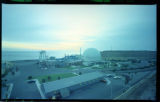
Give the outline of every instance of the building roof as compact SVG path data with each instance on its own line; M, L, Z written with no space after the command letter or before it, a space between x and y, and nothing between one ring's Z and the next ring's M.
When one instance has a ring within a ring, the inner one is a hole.
M57 90L68 87L78 84L91 80L105 76L104 75L104 74L100 72L90 72L92 73L83 74L78 76L67 78L65 78L63 79L50 82L43 83L42 86L44 87L45 93L51 92L55 90Z

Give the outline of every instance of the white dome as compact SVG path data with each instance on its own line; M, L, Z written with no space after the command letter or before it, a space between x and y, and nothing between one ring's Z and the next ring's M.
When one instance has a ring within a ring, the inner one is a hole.
M83 54L83 60L86 61L100 61L101 59L101 55L99 51L97 49L93 48L89 48L85 50Z

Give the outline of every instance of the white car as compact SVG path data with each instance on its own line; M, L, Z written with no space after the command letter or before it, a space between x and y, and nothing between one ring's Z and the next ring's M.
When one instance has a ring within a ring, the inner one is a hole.
M114 77L116 75L110 74L105 75L108 77Z
M105 78L99 81L106 83L108 85L112 82L107 78Z
M113 78L118 79L122 78L119 76L114 76Z
M35 80L27 80L28 83L35 83Z

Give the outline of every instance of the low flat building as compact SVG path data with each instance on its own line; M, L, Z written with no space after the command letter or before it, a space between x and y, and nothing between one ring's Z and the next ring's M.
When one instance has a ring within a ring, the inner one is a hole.
M97 82L103 78L104 78L105 75L103 73L99 72L91 72L93 73L89 73L80 75L74 77L66 78L63 79L50 82L43 83L41 87L42 89L42 90L46 96L48 98L52 98L50 97L54 96L58 94L62 96L60 97L66 97L70 95L70 92L82 87L86 86L87 85L92 84L96 82Z

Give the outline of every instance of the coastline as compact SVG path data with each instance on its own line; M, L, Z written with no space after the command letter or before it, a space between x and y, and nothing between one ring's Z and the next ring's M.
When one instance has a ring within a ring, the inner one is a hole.
M38 59L28 59L26 60L18 60L6 61L8 62L16 63L23 62L27 62L38 61ZM4 61L2 61L2 65L3 64L6 62Z

